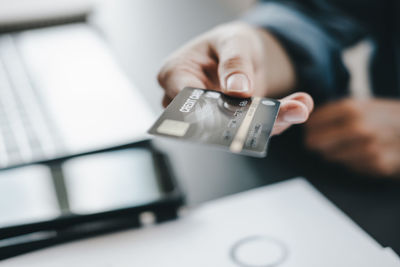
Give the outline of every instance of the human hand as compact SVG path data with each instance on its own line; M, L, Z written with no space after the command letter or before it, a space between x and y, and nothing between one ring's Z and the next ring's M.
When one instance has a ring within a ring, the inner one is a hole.
M358 100L350 99L346 99L330 103L317 109L306 124L306 145L310 148L320 153L328 160L344 164L354 170L373 176L400 177L400 101L396 100L382 99Z
M191 41L169 57L159 73L158 80L165 91L163 105L167 106L172 99L185 87L191 87L217 90L229 95L238 97L286 95L295 85L295 76L293 67L286 53L277 40L265 30L256 28L243 23L235 22L219 26ZM296 93L281 99L281 108L272 134L278 134L294 124L305 122L313 108L313 100L307 93Z

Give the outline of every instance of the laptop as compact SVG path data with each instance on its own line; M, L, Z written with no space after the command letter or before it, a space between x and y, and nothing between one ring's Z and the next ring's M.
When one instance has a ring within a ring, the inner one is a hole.
M132 85L119 66L105 40L96 29L85 23L74 23L63 25L0 34L0 169L54 159L134 142L149 138L145 133L155 117L139 90Z

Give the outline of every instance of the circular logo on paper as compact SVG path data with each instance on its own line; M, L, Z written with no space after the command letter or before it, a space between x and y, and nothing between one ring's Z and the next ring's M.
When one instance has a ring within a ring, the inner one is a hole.
M231 247L230 254L231 260L241 267L274 267L279 266L287 259L288 255L288 250L286 245L282 242L273 238L266 236L257 235L243 238L238 241Z

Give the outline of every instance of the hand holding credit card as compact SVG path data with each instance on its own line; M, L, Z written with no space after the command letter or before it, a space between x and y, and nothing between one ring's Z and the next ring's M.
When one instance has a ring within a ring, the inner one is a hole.
M289 55L274 35L267 30L253 25L234 21L229 23L218 26L188 42L169 56L160 70L157 77L159 84L164 90L163 107L171 104L149 132L153 134L172 137L179 139L217 145L224 147L233 152L243 153L260 156L264 155L269 136L279 134L294 124L305 123L313 109L313 99L309 94L300 92L292 93L294 88L300 85L297 80L294 66ZM214 95L220 98L212 100L207 92L200 89L198 99L190 99L190 94L185 87L197 88L205 88L220 92ZM259 96L287 96L279 100L279 113L277 102ZM183 104L188 112L178 112ZM275 106L268 106L263 104L273 102ZM260 116L261 109L265 112ZM245 106L240 108L240 102ZM263 126L257 125L256 120ZM235 113L238 109L241 114ZM245 98L247 103L242 102Z
M222 146L231 151L251 154L264 155L268 137L267 130L272 135L276 135L288 129L291 125L305 123L313 109L313 98L305 92L294 92L294 88L301 86L296 78L295 68L284 48L271 32L265 29L241 22L234 21L216 27L198 36L178 49L167 58L159 72L157 78L160 85L164 91L163 104L164 108L174 100L150 131L151 134L173 137L178 139ZM221 99L215 100L206 97L206 90L201 95L199 101L190 100L186 103L188 95L184 87L201 88L221 92ZM241 100L234 100L225 95L245 99L249 102L243 107L237 107L244 116L231 122L234 113L226 113L232 106L239 105ZM265 128L255 127L250 117L255 106L259 109L265 109L264 122L254 114L253 120L259 119ZM278 105L268 107L262 104L263 96L287 96L279 100L279 112L275 110ZM185 108L193 106L185 116L179 113L178 104L185 104ZM230 106L225 111L221 105L225 99ZM271 117L278 112L275 123ZM194 127L198 131L194 136ZM180 99L175 101L176 96Z
M275 122L279 110L280 102L276 100L258 97L246 98L236 98L225 95L220 92L195 88L184 88L174 99L155 123L149 131L150 134L169 137L204 144L214 145L232 152L261 157L266 155L267 144Z

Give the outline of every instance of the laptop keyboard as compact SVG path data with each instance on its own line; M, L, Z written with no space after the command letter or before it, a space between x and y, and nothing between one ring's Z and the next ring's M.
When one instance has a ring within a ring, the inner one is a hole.
M19 54L12 35L1 35L0 38L0 168L41 160L53 157L62 150L51 124L51 122L47 116L43 106L40 102L40 98L31 81Z

